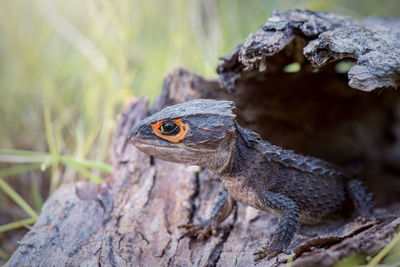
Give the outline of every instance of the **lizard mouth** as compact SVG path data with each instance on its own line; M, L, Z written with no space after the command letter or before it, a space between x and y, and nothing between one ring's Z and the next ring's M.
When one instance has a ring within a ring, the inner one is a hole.
M140 140L142 141L137 141L133 142L131 141L133 145L137 147L137 148L141 148L146 149L146 148L151 149L156 149L154 148L161 149L171 149L175 146L173 146L166 144L161 144L157 142L155 142L151 140L147 142Z
M154 147L152 148L159 147L163 147L167 148L170 147L174 147L168 142L157 138L157 140L149 138L144 138L146 137L139 135L141 134L133 134L135 135L130 135L128 138L131 143L135 146L139 148L140 147Z
M151 151L155 151L155 154L176 152L181 152L189 150L193 152L203 152L211 153L215 152L215 149L209 149L202 147L197 148L192 146L186 146L181 143L171 143L163 139L159 138L155 139L151 138L147 138L139 134L135 134L137 135L132 135L128 137L129 140L135 147L144 152L152 154Z
M168 160L167 154L168 155L172 155L180 153L182 149L175 144L175 145L162 142L164 140L156 140L133 137L130 137L129 140L137 149L149 155L157 157L161 159Z

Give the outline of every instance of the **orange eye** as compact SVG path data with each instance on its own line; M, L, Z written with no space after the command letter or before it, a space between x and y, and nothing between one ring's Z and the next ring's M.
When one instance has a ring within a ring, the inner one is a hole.
M183 139L188 131L190 129L189 128L188 124L182 122L182 119L174 119L172 120L167 120L159 121L153 124L152 123L152 127L154 134L162 138L171 142L176 143Z
M180 129L177 124L171 121L164 121L159 128L159 130L162 134L167 135L175 135L179 133Z

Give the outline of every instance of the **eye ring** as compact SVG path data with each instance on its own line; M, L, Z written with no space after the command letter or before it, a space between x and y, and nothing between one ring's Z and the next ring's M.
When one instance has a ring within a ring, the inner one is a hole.
M162 134L170 136L176 135L180 132L180 128L175 122L171 121L165 121L160 125L159 130Z
M152 129L154 134L159 137L168 141L172 143L177 143L181 141L187 134L189 130L190 129L189 124L183 122L181 117L176 119L162 120L151 124ZM166 129L165 124L166 122L171 123L172 128L168 129L169 128ZM176 130L174 125L178 126L177 127Z

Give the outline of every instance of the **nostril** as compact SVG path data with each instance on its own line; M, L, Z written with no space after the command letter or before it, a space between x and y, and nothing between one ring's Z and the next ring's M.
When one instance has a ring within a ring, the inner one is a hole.
M134 129L132 129L129 134L129 138L134 137L138 135L138 131Z

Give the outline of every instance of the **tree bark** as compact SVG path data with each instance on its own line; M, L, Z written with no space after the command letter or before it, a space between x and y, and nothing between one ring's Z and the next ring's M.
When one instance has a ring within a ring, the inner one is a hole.
M37 222L21 241L7 266L194 266L253 266L253 253L267 243L277 223L277 217L241 204L221 227L218 235L202 241L183 236L178 226L185 223L198 222L207 218L222 186L209 170L167 162L152 158L135 149L127 140L129 130L136 122L168 105L199 98L229 99L235 102L239 123L258 132L264 139L288 149L326 159L341 165L369 185L370 191L374 192L381 211L400 214L400 94L393 89L400 86L400 21L374 19L358 21L328 13L289 10L284 13L274 12L267 22L235 49L218 67L219 79L207 80L184 69L178 69L166 78L161 95L149 110L147 100L132 98L119 118L112 149L113 175L98 186L85 182L63 186L47 200ZM351 217L315 226L301 226L290 246L294 257L293 266L329 266L356 250L372 255L388 243L400 224L400 218L383 220L369 219L361 222ZM351 59L355 64L346 75L335 71L336 63ZM282 253L276 258L262 261L259 266L279 265L290 257ZM287 72L285 66L294 62L301 64L298 72ZM388 89L372 90L384 87Z

